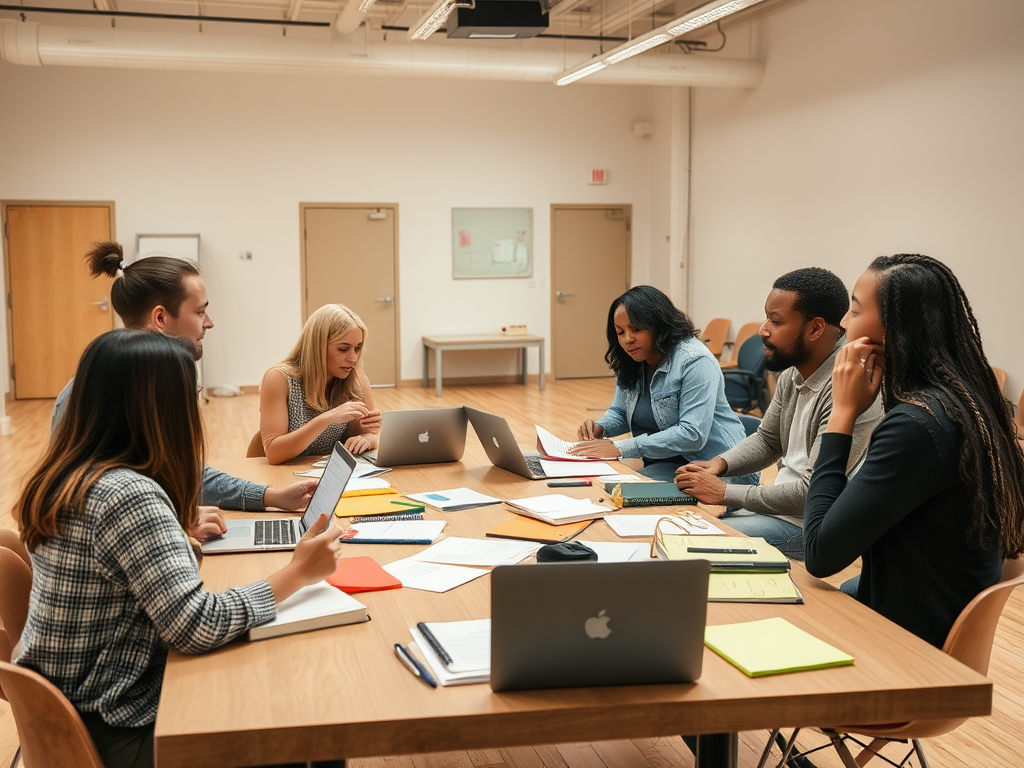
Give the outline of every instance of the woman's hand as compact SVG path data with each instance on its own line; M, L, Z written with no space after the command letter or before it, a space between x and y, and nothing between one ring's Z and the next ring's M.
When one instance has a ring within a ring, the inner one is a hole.
M613 459L617 459L621 457L621 453L612 440L596 439L577 443L569 452L574 455L596 458Z
M362 434L350 437L344 443L346 449L352 454L357 455L376 448L378 444L377 436L373 434Z
M334 573L340 553L339 539L342 533L341 529L334 525L328 515L322 514L297 544L289 564L268 578L276 603L279 603L301 588L326 578Z
M597 440L603 437L604 433L604 428L592 419L588 419L579 427L577 435L579 440L588 441Z
M288 511L304 511L308 504L319 482L319 479L305 479L300 481L280 488L272 486L267 488L264 494L264 508L271 508L271 507Z
M852 434L855 420L870 407L878 395L884 370L883 347L864 337L847 343L838 353L832 376L833 406L827 429L828 432Z
M368 413L359 420L361 432L366 433L379 433L382 421L382 412L374 410L369 410Z
M361 400L353 400L342 404L321 414L321 418L331 424L340 424L363 419L371 412Z
M188 530L187 534L201 542L214 540L222 537L226 530L226 525L217 507L207 506L199 506L199 521L195 528Z

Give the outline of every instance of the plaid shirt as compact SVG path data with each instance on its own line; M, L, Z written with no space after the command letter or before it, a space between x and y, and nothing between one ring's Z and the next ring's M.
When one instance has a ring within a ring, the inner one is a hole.
M192 654L208 651L234 639L254 625L270 620L277 614L272 592L266 580L218 594L204 591L196 561L167 495L155 481L123 467L105 472L88 493L84 515L64 516L65 533L44 543L32 554L33 580L29 612L17 663L39 671L59 688L80 711L99 713L110 726L139 727L155 722L168 646Z

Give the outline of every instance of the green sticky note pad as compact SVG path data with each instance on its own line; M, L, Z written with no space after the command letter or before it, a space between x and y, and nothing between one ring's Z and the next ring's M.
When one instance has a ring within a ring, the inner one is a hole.
M749 676L756 677L783 673L850 665L854 664L854 658L779 617L764 620L706 627L704 644Z

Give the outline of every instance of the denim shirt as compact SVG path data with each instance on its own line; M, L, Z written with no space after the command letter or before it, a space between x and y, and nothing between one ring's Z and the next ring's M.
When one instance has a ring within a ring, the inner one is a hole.
M652 410L661 431L650 435L642 435L614 441L623 458L667 459L682 455L691 460L709 460L740 442L746 436L741 422L729 406L724 390L724 379L719 363L703 343L694 337L680 341L655 370L650 386ZM617 384L612 406L596 421L608 436L627 433L640 395L640 382L635 389L626 390Z

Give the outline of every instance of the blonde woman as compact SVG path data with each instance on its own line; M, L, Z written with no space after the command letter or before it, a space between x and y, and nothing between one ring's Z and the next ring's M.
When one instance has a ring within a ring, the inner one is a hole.
M266 372L261 385L261 407L260 434L269 463L278 464L298 456L327 454L337 440L342 440L350 452L357 454L376 448L382 413L375 410L369 381L362 368L362 359L367 332L364 324L351 310L339 304L329 304L318 309L306 321L299 340L287 358Z

